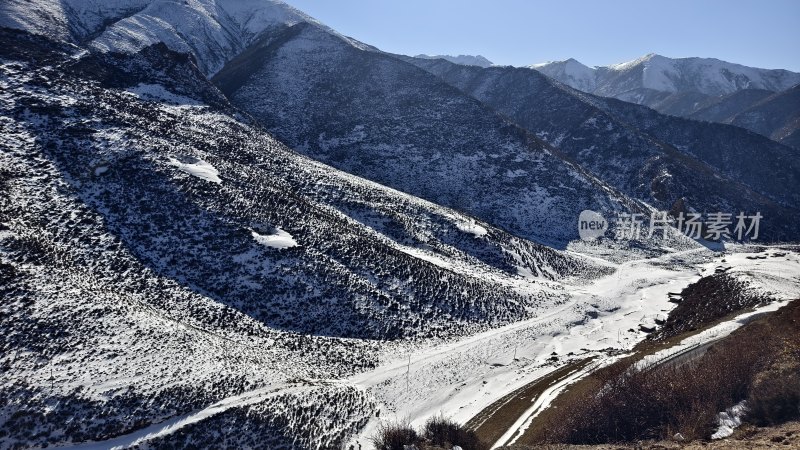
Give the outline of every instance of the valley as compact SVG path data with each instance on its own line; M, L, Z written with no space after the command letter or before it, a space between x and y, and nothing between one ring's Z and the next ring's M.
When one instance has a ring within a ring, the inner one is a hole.
M481 56L402 56L360 41L279 0L5 0L0 9L0 448L151 449L243 448L291 449L518 448L537 445L671 439L678 435L709 440L721 415L753 398L763 423L775 416L775 379L794 380L792 326L800 291L800 165L794 143L796 73L652 55L616 67L588 69L573 60L534 67L498 66ZM687 216L713 218L714 212L755 214L761 221L757 232L691 238L675 227L644 223L638 235L624 236L622 218L657 216L675 226ZM624 421L649 408L626 395L634 390L657 405L664 385L679 387L707 403L677 420L652 421L644 433ZM670 374L719 374L724 363L742 372L742 385L710 400L701 393L711 389ZM781 339L763 362L749 331L764 341L771 333ZM397 445L375 443L394 426L409 434ZM601 422L609 409L630 412L613 424ZM693 98L698 103L687 112L674 109ZM736 347L750 360L730 358Z

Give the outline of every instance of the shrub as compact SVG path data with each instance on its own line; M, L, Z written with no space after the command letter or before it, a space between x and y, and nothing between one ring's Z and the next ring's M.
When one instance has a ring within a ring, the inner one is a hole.
M454 446L458 446L465 450L489 450L489 446L482 442L473 431L465 429L460 425L442 416L437 416L428 420L424 426L420 436L408 423L391 423L382 425L372 440L373 445L379 450L404 450L406 446L412 446L419 450L434 449L450 449Z
M424 426L423 433L424 438L432 445L448 449L456 445L465 450L488 450L489 446L480 441L475 432L464 428L460 425L442 416L436 416L429 419Z
M707 352L691 361L674 364L668 363L640 371L630 369L630 361L620 361L596 372L587 378L583 389L577 390L574 398L570 398L569 406L550 411L531 440L538 442L593 444L668 438L679 432L688 440L706 438L716 427L717 413L743 400L747 400L748 412L744 420L759 425L772 425L800 418L800 300L746 325L709 348Z
M794 367L793 370L768 372L762 379L757 381L751 389L748 399L748 408L745 420L760 426L777 425L792 420L800 419L800 367Z
M593 444L650 439L668 438L679 432L689 440L708 437L715 427L717 413L746 398L753 379L770 361L770 354L759 341L746 340L733 345L717 344L697 360L677 366L668 363L663 365L643 370L624 370L616 369L597 373L599 392L590 392L577 400L566 416L554 422L547 440L577 444Z
M372 442L376 449L381 450L404 450L405 446L413 445L419 448L421 440L415 430L407 423L396 423L382 424L378 430L376 436L372 437Z

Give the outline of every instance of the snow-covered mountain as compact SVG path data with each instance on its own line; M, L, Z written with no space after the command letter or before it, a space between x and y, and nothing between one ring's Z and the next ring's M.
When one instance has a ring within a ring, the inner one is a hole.
M550 77L555 79L570 86L585 92L592 92L596 89L597 83L597 70L586 66L571 57L570 59L563 61L553 61L531 65L530 67L539 71Z
M420 54L415 56L416 58L429 59L443 59L458 64L469 65L483 67L489 67L494 64L486 58L480 55L460 55L456 56L448 55L432 55Z
M537 64L530 66L550 77L582 91L644 105L668 114L687 117L726 96L745 89L753 89L780 92L800 83L800 74L784 70L775 70L754 68L710 58L668 58L653 53L631 61L607 66L588 67L573 59Z
M754 68L710 58L683 58L673 59L654 54L649 54L638 59L597 69L599 81L596 93L607 96L619 95L629 81L635 80L636 87L664 92L674 93L692 91L714 96L728 94L743 89L762 89L774 91L782 91L800 82L800 74L781 69L775 70Z
M551 152L547 145L481 103L417 67L394 56L348 41L310 22L285 28L279 35L268 34L215 75L213 81L233 104L248 112L278 138L307 155L338 168L445 206L455 207L525 238L560 246L577 237L577 230L562 227L585 209L613 210L639 207L572 163Z
M800 74L780 69L760 69L727 62L712 58L669 58L655 54L649 54L631 61L607 66L588 67L571 58L565 61L550 62L531 65L530 67L577 89L605 96L618 98L628 101L635 98L632 91L640 90L651 90L671 94L694 92L711 96L719 96L729 94L744 89L760 89L779 92L800 83ZM625 94L629 98L620 98Z
M117 438L135 442L136 431L165 426L189 413L196 421L230 409L241 429L253 429L234 438L237 447L257 443L271 447L334 448L360 427L376 407L364 391L351 385L324 382L373 367L391 341L453 338L542 314L565 299L559 280L569 277L591 278L608 272L608 266L529 242L467 215L330 168L292 152L227 103L188 57L157 44L134 54L97 53L6 28L0 31L0 188L0 291L3 295L2 348L1 404L3 445L40 446Z
M441 60L436 61L407 58L412 62L483 102L556 147L559 151L624 193L661 209L670 210L679 204L699 211L748 210L770 211L777 234L790 239L799 232L794 220L800 205L800 196L785 187L800 184L800 170L794 150L737 127L699 122L661 114L643 106L583 93L566 86L528 68L501 67L481 68L457 65Z
M100 52L119 51L130 54L158 41L175 51L192 54L203 73L211 77L233 104L251 114L281 140L308 155L346 171L450 207L458 208L528 239L563 246L577 236L577 230L563 227L585 209L605 211L645 207L617 194L595 178L549 151L546 145L471 98L412 65L338 33L278 1L197 0L192 2L154 1L94 32L84 45ZM29 17L27 8L10 9L11 17ZM72 43L81 43L81 37L71 36Z
M709 256L704 246L668 230L666 241L576 244L576 219L583 208L612 213L650 213L654 206L704 209L758 208L767 215L761 239L792 233L798 193L796 162L781 145L763 147L765 161L745 172L741 156L768 141L756 135L669 120L648 109L583 95L528 69L485 68L390 55L337 33L283 3L271 0L11 0L0 3L0 349L0 448L73 446L80 448L345 448L377 418L398 417L412 404L421 419L436 413L445 401L450 411L473 410L516 389L526 376L550 370L560 358L593 358L628 349L643 336L636 325L668 308L667 292L696 275L693 264ZM728 157L709 144L732 145ZM665 257L649 262L636 261L654 253ZM602 296L586 288L599 280ZM685 253L663 256L665 248ZM499 373L503 383L486 382Z

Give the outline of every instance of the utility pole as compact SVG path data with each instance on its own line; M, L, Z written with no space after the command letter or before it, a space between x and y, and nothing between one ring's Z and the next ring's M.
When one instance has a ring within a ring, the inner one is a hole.
M410 388L410 368L411 360L411 356L409 353L409 356L407 368L407 392L409 392Z

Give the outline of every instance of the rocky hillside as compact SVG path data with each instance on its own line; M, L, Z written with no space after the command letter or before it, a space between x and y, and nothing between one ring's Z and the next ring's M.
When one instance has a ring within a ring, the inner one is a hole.
M507 67L480 68L457 65L442 60L432 61L408 58L414 63L495 109L557 148L559 152L626 194L665 210L689 208L698 211L761 211L771 217L772 237L790 238L797 235L798 230L792 219L800 206L800 197L787 187L800 183L800 170L794 150L751 132L736 127L698 122L661 114L651 109L634 104L583 93L556 82L531 69Z

